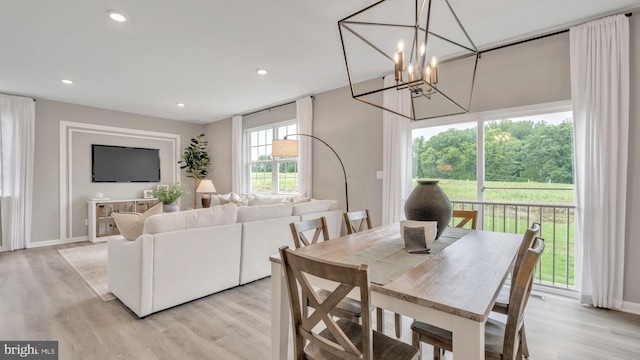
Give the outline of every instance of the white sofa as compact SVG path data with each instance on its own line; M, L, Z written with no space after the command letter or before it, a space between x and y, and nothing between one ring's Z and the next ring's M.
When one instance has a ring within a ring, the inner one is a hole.
M342 225L342 211L335 209L337 202L329 200L318 200L302 204L285 204L239 207L229 204L208 208L150 216L144 224L143 234L133 241L116 238L108 239L108 266L109 290L136 314L140 317L236 286L270 276L269 256L276 253L279 247L286 245L294 247L289 226L291 222L323 217L327 219L330 238L339 237Z

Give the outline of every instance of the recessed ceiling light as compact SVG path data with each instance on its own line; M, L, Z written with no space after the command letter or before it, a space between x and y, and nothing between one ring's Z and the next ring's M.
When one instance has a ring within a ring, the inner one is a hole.
M256 72L257 74L261 75L265 75L269 72L265 69L257 69Z
M108 10L109 17L113 20L119 22L124 22L127 20L126 16L121 13L120 11L116 10Z
M62 79L61 82L65 84L73 84L73 81L68 79Z
M175 104L179 107L183 107L186 105L183 103L177 103Z

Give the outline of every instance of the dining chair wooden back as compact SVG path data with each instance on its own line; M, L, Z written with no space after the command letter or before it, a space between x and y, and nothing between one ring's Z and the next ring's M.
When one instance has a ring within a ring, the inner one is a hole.
M540 224L536 222L531 224L531 228L527 229L523 237L523 239L518 251L514 264L514 267L512 273L512 280L516 278L522 263L525 255L527 251L532 245L541 228Z
M476 229L477 216L478 212L477 210L453 210L452 217L453 223L455 227L459 228L463 228L467 223L471 222L470 227L472 229ZM456 225L456 219L460 219L460 220Z
M535 238L531 247L526 250L518 275L512 282L513 291L511 292L510 303L506 324L490 317L485 324L485 359L491 359L508 360L522 359L523 351L521 343L525 308L530 294L536 265L540 258L545 246L543 239ZM416 347L422 342L431 344L434 348L433 360L441 360L441 349L452 351L452 332L415 320L411 327L413 334L413 343Z
M335 319L330 312L352 291L357 288L363 308L370 309L370 285L367 265L354 265L342 264L306 256L285 246L279 249L289 296L292 319L294 354L294 359L360 359L364 360L377 359L417 359L418 352L416 348L393 339L372 330L370 313L366 310L362 315L362 325L342 318ZM320 296L311 285L310 275L337 283L337 287L326 297ZM305 312L302 304L307 304L315 311ZM374 351L381 353L374 356Z
M350 234L373 228L370 217L368 208L366 210L354 212L346 212L343 214L345 223L346 225L347 233Z
M538 262L545 246L543 239L539 238L535 238L531 247L526 251L519 271L511 285L512 288L510 298L504 337L503 352L503 359L509 359L522 358L521 336L524 322L524 312L533 284L533 279L536 265Z
M317 219L291 223L290 226L295 247L298 248L318 243L320 240L325 241L329 240L325 216ZM362 308L360 302L346 297L344 300L339 302L335 308L331 311L334 316L348 319L355 322L361 322ZM326 297L330 295L329 291L322 289L318 290L320 297ZM313 231L313 237L309 240L304 232L310 232ZM304 312L308 309L304 307Z
M368 208L364 210L353 212L345 212L343 215L348 235L349 234L357 233L364 230L373 228ZM377 331L384 332L385 325L384 316L384 309L380 308L376 308L377 318ZM394 321L396 337L400 338L402 334L402 315L395 313L394 316Z
M291 223L290 227L294 241L295 247L299 248L313 244L315 244L319 241L321 235L323 241L329 240L328 232L325 217L320 217L320 218L297 222ZM304 234L309 231L314 231L311 240Z
M514 264L511 276L512 281L515 280L520 270L524 257L528 250L532 245L541 228L540 224L534 222L524 235L514 262ZM492 309L492 311L503 314L508 314L510 301L510 297L514 288L512 286L507 289L503 286L499 295ZM525 357L529 357L528 343L526 337L526 332L523 324L521 334L522 350Z

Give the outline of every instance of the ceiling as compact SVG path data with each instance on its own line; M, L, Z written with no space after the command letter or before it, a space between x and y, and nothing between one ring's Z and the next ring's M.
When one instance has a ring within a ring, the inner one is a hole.
M207 123L348 85L337 21L373 3L369 0L269 0L231 1L209 0L96 0L88 1L66 0L0 0L0 92L9 93L197 123ZM639 0L450 0L451 5L478 48L539 34L599 17L640 7ZM129 19L123 23L115 22L106 15L109 9L120 9ZM407 0L387 0L397 2L398 7L406 8ZM268 69L268 74L263 76L256 74L258 68ZM74 80L72 85L62 84L62 79Z

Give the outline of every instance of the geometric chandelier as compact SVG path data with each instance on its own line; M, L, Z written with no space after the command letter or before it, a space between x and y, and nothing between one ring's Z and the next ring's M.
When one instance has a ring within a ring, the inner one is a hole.
M338 24L352 98L413 120L419 120L465 113L469 112L479 56L479 52L455 13L448 0L382 0L339 21ZM410 109L406 111L383 107L383 95L384 91L400 91L411 103ZM368 81L388 74L395 77L392 85L380 86L380 81Z

